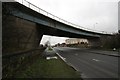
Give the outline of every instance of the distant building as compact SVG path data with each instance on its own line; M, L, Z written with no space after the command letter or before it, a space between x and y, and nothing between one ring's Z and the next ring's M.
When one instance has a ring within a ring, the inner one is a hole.
M66 43L60 43L62 44L59 43L54 46L59 47L66 47Z
M80 39L76 38L72 38L70 39L66 39L65 42L67 44L82 44L87 43L88 45L88 40L86 39Z

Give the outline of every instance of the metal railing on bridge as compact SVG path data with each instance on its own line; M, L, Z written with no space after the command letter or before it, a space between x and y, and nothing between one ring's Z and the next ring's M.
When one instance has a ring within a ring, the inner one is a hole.
M85 30L98 33L108 34L108 33L104 31L100 31L87 28L83 27L73 23L69 22L54 15L46 11L31 3L25 0L15 0L15 1L20 3L26 6L26 7L30 7L29 8L34 10L37 11L37 12L42 14L55 20L63 23L74 27L76 28Z

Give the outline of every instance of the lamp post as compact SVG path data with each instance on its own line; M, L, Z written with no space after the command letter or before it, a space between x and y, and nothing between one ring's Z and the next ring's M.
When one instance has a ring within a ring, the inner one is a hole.
M94 26L94 31L95 29L95 25L99 23L96 22L93 26Z

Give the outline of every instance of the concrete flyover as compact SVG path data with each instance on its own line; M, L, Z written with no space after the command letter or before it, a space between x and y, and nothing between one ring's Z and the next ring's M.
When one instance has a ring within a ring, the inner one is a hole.
M61 22L44 15L30 8L29 9L30 5L35 7L35 6L28 2L29 6L28 4L29 7L27 7L24 5L18 2L1 2L2 4L2 33L3 49L3 53L12 52L16 51L27 50L35 48L39 46L39 43L43 35L43 34L48 35L58 36L62 37L79 38L84 38L88 39L88 40L92 46L100 46L101 38L102 37L110 36L109 34L105 34L88 31L81 29L75 27ZM26 0L22 0L24 1Z

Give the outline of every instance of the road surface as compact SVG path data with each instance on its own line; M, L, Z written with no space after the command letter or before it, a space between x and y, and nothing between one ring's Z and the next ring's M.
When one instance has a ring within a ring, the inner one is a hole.
M66 62L71 64L74 68L81 72L83 78L118 78L118 59L119 57L105 55L92 53L93 52L88 52L91 50L77 48L61 47L55 47L54 50L66 60ZM108 52L109 54L109 51Z

